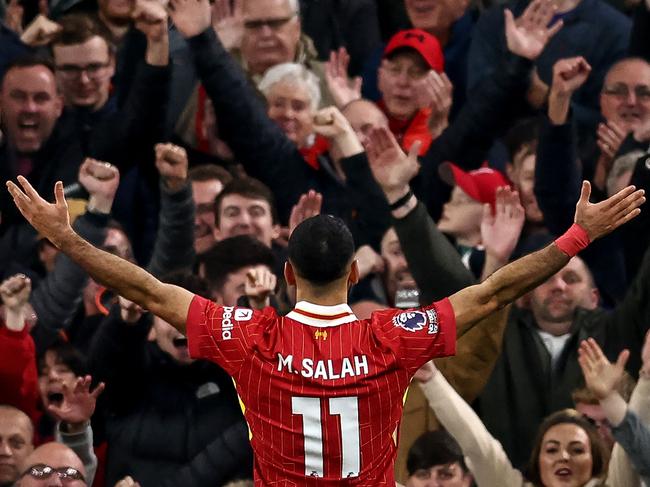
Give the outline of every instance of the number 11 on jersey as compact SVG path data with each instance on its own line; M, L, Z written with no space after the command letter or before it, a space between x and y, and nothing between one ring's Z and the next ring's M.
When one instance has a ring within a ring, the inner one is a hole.
M303 416L303 430L305 454L305 475L309 477L324 477L323 444L323 418L321 418L321 398L307 397L292 397L292 412ZM360 469L360 439L358 405L358 397L336 397L328 399L330 416L340 416L342 450L342 459L341 478L358 477ZM336 420L331 418L325 418L326 421Z

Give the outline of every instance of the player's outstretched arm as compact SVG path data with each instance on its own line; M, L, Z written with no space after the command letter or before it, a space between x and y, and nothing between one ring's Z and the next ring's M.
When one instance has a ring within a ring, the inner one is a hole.
M11 181L7 182L7 186L18 209L34 228L78 264L87 271L90 276L98 282L155 314L180 330L184 331L188 311L193 295L189 292L179 287L162 283L143 269L114 255L96 248L76 234L70 224L67 206L61 181L55 184L55 203L51 204L44 200L24 177L18 176L20 187Z
M456 316L457 328L457 336L464 334L472 325L492 312L507 305L545 281L563 267L571 257L588 245L592 241L605 235L640 214L639 206L645 202L644 191L631 186L625 188L605 201L595 204L589 202L591 187L585 180L576 209L574 224L563 236L547 247L524 257L500 269L480 284L466 288L451 296L450 300Z

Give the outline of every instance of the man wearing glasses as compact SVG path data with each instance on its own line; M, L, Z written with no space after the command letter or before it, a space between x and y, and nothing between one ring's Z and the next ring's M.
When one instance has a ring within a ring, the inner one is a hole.
M613 65L606 75L600 97L601 109L602 114L606 121L616 123L626 132L636 132L640 130L650 122L650 63L640 58L627 58Z
M305 46L301 46L301 26L298 14L298 0L249 0L244 2L244 29L241 48L241 54L248 70L251 75L263 75L267 69L278 64L288 62L301 62L297 59L300 50L303 58L307 56Z
M65 106L76 124L77 130L81 129L84 148L93 152L93 157L119 164L111 152L129 147L130 157L136 157L134 147L143 147L148 151L157 139L152 132L164 114L163 100L167 98L169 72L168 63L167 14L161 6L144 1L141 15L136 13L136 26L147 36L147 48L144 62L140 65L124 107L118 107L115 99L111 97L111 80L115 72L116 52L110 33L103 25L87 15L73 14L60 19L61 31L52 44L52 51L56 67L56 79L63 96Z
M57 443L51 442L36 448L25 460L22 473L15 487L86 487L85 470L83 464L77 455L67 446Z
M62 91L66 106L79 107L85 107L93 111L100 110L109 100L111 79L115 71L115 47L102 25L85 16L75 15L61 19L64 29L52 47L53 54L56 64L56 80Z

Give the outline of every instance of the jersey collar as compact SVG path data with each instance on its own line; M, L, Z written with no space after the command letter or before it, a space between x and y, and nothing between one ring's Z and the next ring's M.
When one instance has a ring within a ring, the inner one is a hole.
M317 305L306 301L302 301L297 303L294 309L286 317L290 319L309 326L320 327L331 327L353 322L358 320L348 305L343 303L341 304L330 306Z

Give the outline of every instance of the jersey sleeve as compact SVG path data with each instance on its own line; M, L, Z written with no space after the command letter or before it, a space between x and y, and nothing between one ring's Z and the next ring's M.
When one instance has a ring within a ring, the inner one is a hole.
M259 335L260 324L265 318L266 313L240 307L222 306L196 295L191 302L186 323L186 328L189 351L192 358L209 360L216 363L232 376L236 375L244 361L252 355L255 341L255 337Z
M373 327L377 331L379 340L395 353L400 364L411 373L415 373L419 368L431 359L454 355L456 350L456 324L455 315L449 299L445 298L426 307L406 310L385 310L373 313L371 318Z

